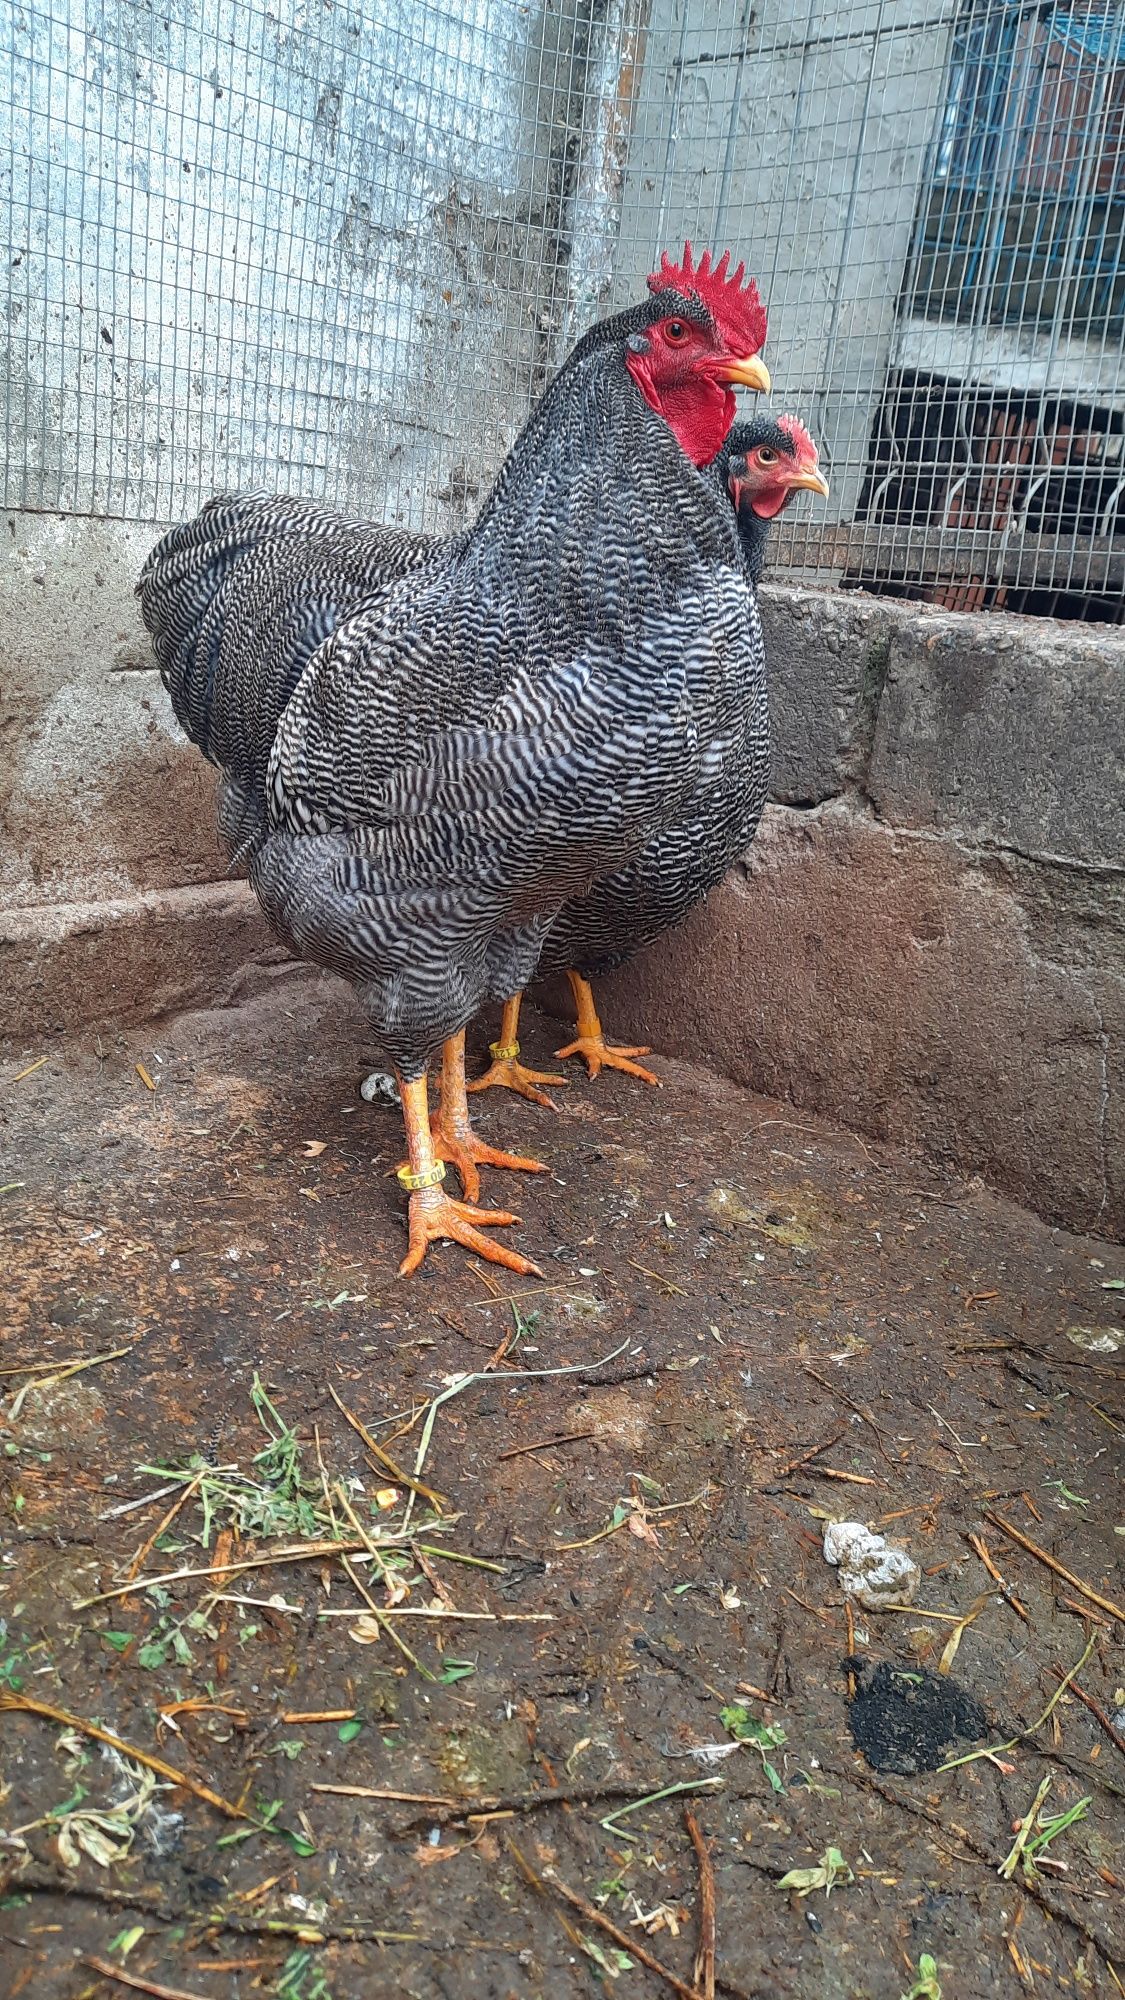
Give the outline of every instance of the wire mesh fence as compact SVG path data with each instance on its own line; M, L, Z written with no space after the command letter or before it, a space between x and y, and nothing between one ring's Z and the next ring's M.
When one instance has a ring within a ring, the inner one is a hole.
M572 312L566 226L585 134L596 131L591 8L573 0L534 21L519 0L363 0L362 6L311 4L274 9L251 0L205 0L201 8L154 9L142 0L39 0L5 12L12 134L7 489L8 504L156 520L181 513L218 486L279 485L407 518L470 508L538 390Z
M373 0L212 0L157 12L141 0L4 0L0 85L10 130L6 505L163 522L225 486L286 488L415 525L450 529L469 517L543 383L590 318L637 294L660 249L690 238L745 254L767 297L776 404L800 413L818 438L834 489L828 508L801 501L775 531L775 569L965 605L1120 618L1125 582L1125 13L1046 0L690 0Z

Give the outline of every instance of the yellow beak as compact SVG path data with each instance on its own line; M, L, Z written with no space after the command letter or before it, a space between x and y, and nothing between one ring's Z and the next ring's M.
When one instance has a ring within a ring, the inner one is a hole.
M715 366L712 372L718 381L749 387L767 395L771 389L771 378L763 361L757 355L746 359L733 359L725 360Z
M816 493L827 499L830 491L828 482L818 470L810 469L801 472L789 482L791 490L808 490Z

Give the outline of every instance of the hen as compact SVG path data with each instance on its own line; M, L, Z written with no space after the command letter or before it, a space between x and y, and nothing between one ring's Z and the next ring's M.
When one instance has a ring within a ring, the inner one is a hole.
M593 1077L606 1065L655 1083L659 1080L635 1059L649 1053L648 1047L612 1047L605 1042L589 981L621 964L677 924L724 876L753 838L766 800L769 768L769 733L764 651L756 595L749 593L750 668L740 692L739 721L721 764L707 767L682 819L664 825L640 854L621 869L602 877L587 895L567 902L553 926L540 959L540 974L566 971L577 1007L576 1038L557 1052L560 1059L580 1054ZM829 494L812 438L797 418L761 419L734 427L708 472L718 492L734 501L743 567L752 586L760 580L770 524L801 490ZM519 995L506 1002L499 1044L492 1044L493 1066L470 1090L502 1084L547 1102L539 1086L563 1079L523 1069L518 1060Z
M397 1072L408 1142L409 1248L401 1271L415 1271L431 1241L444 1236L520 1272L536 1267L481 1232L515 1217L451 1199L431 1137L425 1072L436 1049L457 1039L483 1003L524 986L562 903L640 852L663 824L677 822L704 769L725 756L748 663L748 592L731 511L695 468L714 457L734 420L733 384L769 388L759 353L767 328L755 286L687 250L680 267L664 258L646 303L596 326L576 347L517 441L475 525L409 560L414 565L316 642L330 585L292 622L264 623L250 657L223 659L221 585L185 646L182 571L166 593L152 581L181 551L169 537L150 561L140 591L178 717L225 774L228 839L241 826L253 887L272 926L294 951L352 981ZM331 529L315 528L318 572L331 570Z

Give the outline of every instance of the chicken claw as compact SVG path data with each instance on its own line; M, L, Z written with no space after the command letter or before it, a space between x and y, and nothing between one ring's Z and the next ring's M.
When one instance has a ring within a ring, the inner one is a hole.
M599 1031L598 1035L581 1035L555 1053L560 1060L580 1055L587 1065L588 1074L591 1079L597 1076L603 1067L619 1070L657 1087L661 1087L661 1081L655 1073L630 1059L652 1053L648 1046L624 1047L607 1044Z
M544 1164L534 1159L493 1148L478 1136L472 1127L467 1100L465 1073L465 1034L462 1030L443 1045L440 1111L431 1121L433 1148L437 1158L454 1166L461 1179L464 1196L471 1203L478 1202L480 1191L479 1165L539 1173L548 1171Z
M399 1268L399 1275L405 1277L413 1274L421 1265L430 1243L442 1239L454 1241L488 1261L500 1264L521 1275L544 1276L539 1268L529 1259L483 1235L483 1227L513 1224L520 1219L509 1211L479 1209L444 1194L439 1185L416 1190L410 1194L408 1215L409 1249Z
M491 1066L484 1076L468 1085L468 1091L475 1093L497 1087L507 1088L532 1101L553 1109L557 1109L549 1095L535 1086L543 1084L565 1085L568 1080L556 1074L536 1072L519 1062L520 1046L518 1038L518 1028L522 994L515 994L505 1003L499 1040L490 1044Z
M470 1203L478 1202L480 1192L480 1177L477 1169L479 1165L538 1173L549 1171L545 1164L527 1156L521 1156L490 1147L469 1127L463 1131L454 1126L452 1120L448 1125L440 1112L431 1124L436 1157L454 1167L460 1178L465 1198Z
M576 1038L555 1053L559 1060L579 1055L585 1061L590 1079L595 1078L603 1067L619 1070L657 1087L661 1087L660 1080L655 1074L631 1059L651 1053L649 1046L617 1046L606 1043L590 983L573 969L566 974L576 1003Z
M557 1074L541 1073L525 1067L518 1059L519 1043L505 1046L498 1043L490 1045L493 1060L489 1069L483 1076L467 1085L468 1092L475 1093L497 1087L508 1088L527 1099L552 1109L558 1109L549 1094L536 1086L547 1084L566 1086L567 1079Z

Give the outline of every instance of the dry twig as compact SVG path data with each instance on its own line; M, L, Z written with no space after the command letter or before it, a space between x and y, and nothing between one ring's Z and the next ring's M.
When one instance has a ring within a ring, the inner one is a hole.
M596 1436L595 1432L588 1431L580 1433L571 1433L509 1448L497 1454L497 1462L508 1460L519 1456L586 1440Z
M709 1850L694 1813L685 1806L684 1822L697 1857L700 1880L699 1944L693 1970L693 1977L702 1990L706 2000L714 2000L716 1975L716 1899L714 1869Z
M323 1783L313 1783L310 1787L312 1792L448 1808L461 1809L461 1802L442 1795L428 1795L382 1788L374 1788L358 1785Z
M668 1795L666 1791L651 1790L638 1793L638 1786L644 1780L619 1780L585 1785L570 1785L497 1795L486 1795L438 1804L422 1823L429 1826L474 1819L479 1815L508 1816L534 1812L550 1807L579 1805L621 1799L636 1807ZM703 1774L672 1789L678 1792L711 1792L722 1785L721 1779ZM404 1837L418 1825L417 1819L388 1830L394 1838ZM380 1796L360 1789L359 1796ZM345 1792L352 1788L336 1787Z
M125 1574L125 1583L131 1583L136 1578L143 1564L161 1536L170 1526L182 1509L197 1491L205 1475L206 1468L201 1468L192 1480L185 1486L152 1533L133 1557Z
M352 1709L309 1711L284 1711L280 1718L281 1724L292 1725L349 1721L355 1718L357 1711Z
M19 1877L21 1891L69 1898L142 1913L159 1922L185 1926L201 1926L212 1934L225 1932L252 1937L293 1937L306 1942L430 1943L419 1934L394 1932L366 1924L339 1926L323 1923L315 1927L308 1922L275 1917L255 1918L220 1910L202 1914L198 1909L179 1909L138 1889L125 1890L88 1882L33 1866L22 1870ZM474 1940L460 1939L458 1945L471 1946ZM496 1950L510 1949L497 1943Z
M886 1487L887 1482L876 1477L857 1474L849 1471L823 1466L813 1468L813 1475L857 1485Z
M70 1609L79 1611L128 1595L148 1590L154 1586L194 1578L222 1577L231 1580L242 1572L281 1563L370 1552L370 1537L351 1540L324 1539L312 1542L287 1544L257 1556L246 1556L202 1567L186 1567L152 1576L139 1576L135 1580L83 1600L72 1601ZM409 1536L397 1534L380 1539L379 1548L401 1547L409 1543Z
M822 1453L836 1445L846 1433L847 1424L843 1428L837 1431L828 1439L797 1456L772 1472L768 1484L772 1487L798 1469L808 1464Z
M1094 1716L1115 1746L1125 1756L1125 1739L1115 1727L1103 1710L1072 1676L1068 1685L1068 1691L1074 1694ZM1060 1682L1066 1681L1066 1676L1063 1670L1052 1663L1051 1670Z
M53 1366L49 1363L41 1364L49 1370L37 1380L26 1382L17 1392L9 1409L5 1414L7 1422L14 1423L21 1413L24 1401L33 1390L53 1388L59 1383L85 1371L126 1356L137 1343L135 1339L126 1346L84 1359L79 1359ZM4 1369L4 1373L32 1373L35 1364Z
M45 1055L35 1060L24 1068L13 1077L9 1079L10 1083L19 1082L39 1069L49 1061L49 1056Z
M253 1821L251 1814L158 1757L134 1746L98 1725L51 1704L15 1692L0 1692L0 1712L24 1712L36 1715L91 1737L137 1763L147 1767L177 1786L185 1788L227 1817L241 1821Z
M215 1702L205 1698L189 1698L162 1705L157 1712L157 1735L160 1739L162 1723L175 1723L176 1718L182 1714L216 1713L227 1716L234 1722L236 1727L247 1728L250 1722L250 1712L234 1706Z
M547 1887L519 1849L509 1841L509 1849L525 1879L536 1894L546 1901L548 1897ZM586 1956L590 1955L583 1940L566 1915L556 1908L555 1914L564 1933L575 1950ZM603 1976L601 1983L604 1992L609 1993L608 1981Z
M684 2000L704 2000L704 1996L698 1987L685 1982L638 1942L635 1936L621 1930L603 1913L566 1885L552 1872L539 1878L513 1842L507 1841L508 1848L528 1882L541 1894L548 1891L560 1897L579 1913L585 1921L595 1926L609 1936L619 1948L657 1974Z
M347 1408L331 1383L328 1383L329 1393L346 1419L381 1466L390 1473L396 1483L426 1499L439 1515L445 1512L451 1503L446 1498L403 1471L384 1449L376 1441L361 1421Z
M988 1573L996 1583L1005 1600L1025 1624L1031 1624L1030 1615L996 1567L982 1537L969 1533L964 1537Z
M185 1989L171 1987L141 1978L103 1959L85 1954L79 1962L104 1978L160 2000L207 2000L207 1996L189 1992Z
M1096 1591L1001 1517L985 1509L984 1518L1054 1573L1078 1590L1080 1594L1125 1625L1125 1610Z

